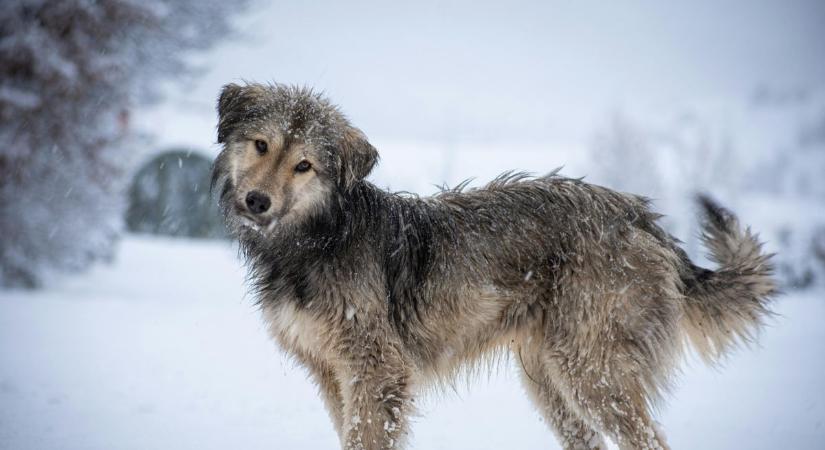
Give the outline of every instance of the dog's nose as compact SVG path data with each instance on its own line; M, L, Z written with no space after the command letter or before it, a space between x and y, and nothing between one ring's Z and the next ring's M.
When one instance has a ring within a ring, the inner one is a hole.
M251 213L256 214L261 214L267 211L271 205L271 202L268 196L258 191L252 191L247 194L246 199L246 203L247 207Z

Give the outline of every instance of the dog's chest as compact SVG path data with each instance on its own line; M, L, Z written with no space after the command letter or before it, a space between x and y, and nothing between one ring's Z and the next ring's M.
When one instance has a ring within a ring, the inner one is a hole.
M317 318L311 313L297 306L291 301L282 301L277 304L264 306L262 311L264 318L268 325L270 333L287 352L322 358L328 352L330 345L330 334L323 322Z

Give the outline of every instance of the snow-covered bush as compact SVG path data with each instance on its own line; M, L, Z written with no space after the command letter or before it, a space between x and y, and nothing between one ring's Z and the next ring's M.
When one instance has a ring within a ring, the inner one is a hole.
M765 224L763 235L769 240L770 249L776 252L777 270L788 288L804 288L825 285L825 88L807 89L798 88L782 89L761 87L754 96L750 104L756 125L761 132L747 144L751 147L767 144L770 150L750 175L744 188L764 199L759 207L751 206L751 210L758 211Z
M670 118L658 117L654 120L644 121L622 113L614 113L608 123L597 131L590 147L593 170L593 181L621 191L647 196L653 200L658 211L666 214L661 223L673 234L686 242L687 251L694 257L700 257L697 222L695 217L694 198L697 193L708 191L712 185L714 191L725 190L738 180L737 172L731 169L729 160L733 157L728 140L724 133L693 115L680 114Z
M183 57L186 50L206 49L229 32L229 14L238 8L238 3L215 0L6 0L0 10L0 286L37 286L49 271L80 269L97 259L110 256L121 225L124 202L123 181L129 160L129 110L157 95L160 79L180 76L190 68Z
M131 232L206 238L222 238L227 236L222 215L219 209L217 200L210 189L212 160L190 150L181 149L163 152L142 165L140 169L134 177L129 188L129 203L126 214L127 229Z
M642 195L652 195L662 189L662 174L659 168L655 145L649 132L631 120L626 115L619 113L614 113L604 127L597 131L591 146L592 159L596 171L593 175L598 182L613 188Z

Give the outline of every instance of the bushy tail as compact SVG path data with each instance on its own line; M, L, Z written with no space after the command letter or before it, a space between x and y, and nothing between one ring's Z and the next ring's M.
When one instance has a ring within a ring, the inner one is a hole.
M773 315L768 306L777 292L770 255L763 252L762 245L748 227L743 229L735 215L706 196L699 196L698 200L704 211L705 220L702 238L710 253L710 258L719 264L719 268L713 271L693 266L694 278L686 286L685 326L688 339L705 361L714 362L739 345L751 342L767 317Z

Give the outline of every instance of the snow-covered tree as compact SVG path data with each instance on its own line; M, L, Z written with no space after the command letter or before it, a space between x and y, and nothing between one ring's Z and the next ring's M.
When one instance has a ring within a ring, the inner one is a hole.
M92 261L110 256L121 225L124 203L124 172L130 161L129 112L133 107L157 97L160 81L192 72L184 57L188 51L208 48L230 32L229 16L239 8L239 3L215 0L5 0L0 11L0 286L37 286L49 271L83 269Z

